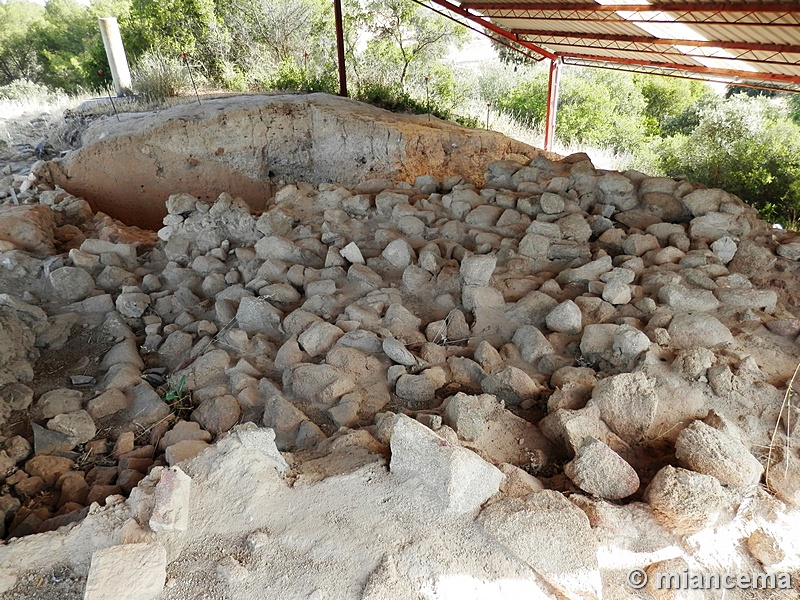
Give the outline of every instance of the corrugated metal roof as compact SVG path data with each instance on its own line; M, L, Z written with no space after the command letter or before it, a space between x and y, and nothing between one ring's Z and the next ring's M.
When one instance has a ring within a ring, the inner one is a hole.
M431 0L436 4L474 22L490 28L494 33L515 41L543 57L556 57L566 63L649 72L800 92L800 0L731 0L719 2L712 0L683 0L676 2L649 2L645 0L516 0L499 2Z

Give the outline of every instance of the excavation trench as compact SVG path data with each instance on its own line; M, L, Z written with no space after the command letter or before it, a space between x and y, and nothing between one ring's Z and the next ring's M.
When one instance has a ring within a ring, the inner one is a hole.
M49 164L51 181L74 195L85 198L94 208L128 224L158 230L166 214L165 201L172 193L187 192L202 200L214 200L224 191L241 198L256 212L262 210L278 187L291 182L328 183L356 186L373 179L412 183L417 176L432 174L441 179L458 175L482 184L486 165L497 160L528 162L542 151L494 132L467 129L446 121L413 115L396 114L347 99L321 94L303 95L248 95L205 100L202 105L186 104L158 112L121 114L119 120L108 118L93 123L83 136L83 148Z

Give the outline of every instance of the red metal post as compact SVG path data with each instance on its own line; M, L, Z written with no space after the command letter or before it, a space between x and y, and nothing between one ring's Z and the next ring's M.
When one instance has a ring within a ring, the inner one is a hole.
M554 140L557 112L559 89L560 67L560 60L551 60L550 67L546 114L545 125L544 150L550 151Z
M334 0L335 22L337 45L338 71L339 75L339 95L343 97L348 97L346 74L345 53L344 41L343 24L341 0Z

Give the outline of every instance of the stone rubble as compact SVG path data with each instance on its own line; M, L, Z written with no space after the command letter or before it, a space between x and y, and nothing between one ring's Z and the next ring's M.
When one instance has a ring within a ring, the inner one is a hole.
M289 456L286 470L336 454L337 439L388 457L391 477L417 485L446 511L476 517L491 537L535 571L567 598L599 598L602 582L591 502L645 511L671 535L686 536L730 519L730 509L763 479L770 443L778 448L766 484L786 511L800 509L800 470L797 438L770 437L793 366L797 363L798 305L785 288L800 269L800 244L790 232L772 232L738 198L677 180L597 170L583 154L556 161L541 155L525 164L507 160L489 164L482 186L460 179L419 178L412 184L374 180L364 187L297 183L281 188L259 216L227 193L210 203L181 192L170 197L158 237L91 213L83 201L49 185L41 164L33 170L43 178L23 190L18 176L0 181L0 261L5 291L0 300L0 471L4 537L19 538L73 523L120 495L136 499L142 484L155 485L152 515L136 524L143 541L96 550L88 576L86 598L107 597L117 570L140 580L138 598L159 595L173 551L146 540L147 534L185 531L189 526L190 480L178 466L236 434L248 448L246 421L274 430L270 453ZM36 387L41 357L94 330L106 345L84 364L66 364L59 385ZM748 533L750 552L775 563L780 553L768 533ZM84 370L96 379L90 388L62 387ZM756 352L755 338L774 344L775 365ZM566 537L581 539L569 557L553 551ZM14 419L29 409L30 432L13 428Z

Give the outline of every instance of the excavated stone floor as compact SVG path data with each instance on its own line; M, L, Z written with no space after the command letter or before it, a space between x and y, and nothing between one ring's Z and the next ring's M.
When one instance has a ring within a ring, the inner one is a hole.
M431 598L719 598L723 592L659 590L660 574L757 574L777 589L724 589L725 598L796 598L800 593L800 475L793 376L800 360L797 296L800 242L796 234L772 229L736 197L683 180L597 170L585 154L558 159L539 154L533 160L488 160L482 181L422 173L406 182L375 178L351 184L297 182L280 187L261 212L226 192L209 201L174 190L157 233L126 226L53 184L51 166L9 160L0 187L0 500L5 542L0 548L0 590L9 598Z

